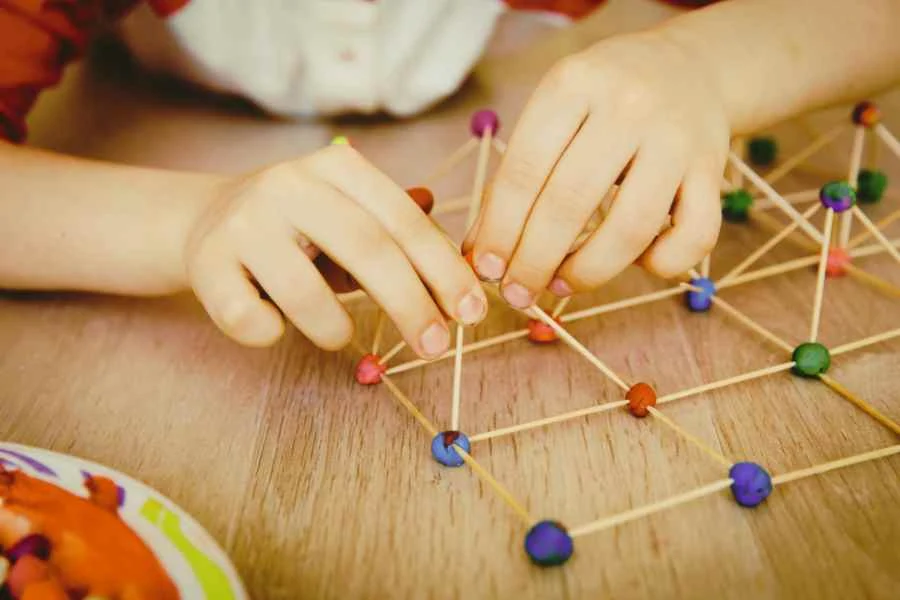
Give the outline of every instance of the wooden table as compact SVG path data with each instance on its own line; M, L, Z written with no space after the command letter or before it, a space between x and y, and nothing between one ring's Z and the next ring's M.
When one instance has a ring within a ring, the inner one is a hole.
M576 555L565 568L543 571L530 565L521 550L525 526L469 469L442 469L430 458L430 440L383 387L362 388L352 381L356 353L322 354L293 331L271 350L244 349L222 337L190 296L151 300L72 295L0 295L0 438L79 455L129 473L157 488L198 518L232 555L254 598L476 598L625 597L746 598L896 598L900 583L900 455L788 484L756 510L739 508L726 491L577 541ZM359 148L402 183L414 184L466 137L466 118L474 107L489 103L513 116L526 93L482 84L413 123L353 120L337 124L276 124L199 104L130 94L101 76L79 70L60 92L46 96L33 120L36 144L88 156L170 167L237 171L319 148L335 131L350 135ZM539 518L553 518L573 526L678 494L724 477L724 468L658 422L614 411L476 445L472 454ZM664 413L730 459L758 461L775 474L897 443L896 437L819 383L783 373L671 403ZM570 331L628 381L645 380L664 394L787 360L784 352L749 333L720 311L690 314L676 298L573 324ZM535 347L518 340L464 360L462 429L474 433L617 399L622 393L566 346ZM723 297L793 344L806 336L814 286L813 271L802 271L723 292ZM844 278L827 282L822 341L833 346L900 324L897 301ZM835 359L832 375L893 418L900 419L900 342L895 340ZM448 422L452 360L394 378L430 419ZM720 275L768 236L754 225L728 225L712 271ZM591 297L575 300L576 307L665 287L636 268ZM486 324L469 334L474 340L522 326L523 318L498 304ZM663 14L646 2L630 13L615 1L609 10L611 29L620 17L629 26ZM883 254L858 264L900 286L900 268ZM106 100L83 106L69 128L54 127L63 105L97 96ZM785 154L809 141L804 128L793 124L778 130ZM364 303L357 306L359 341L370 341L377 311ZM471 176L465 169L437 188L443 200L464 193ZM827 170L845 169L848 135L818 163ZM843 108L808 120L820 129L847 116ZM900 131L900 102L887 98L890 125ZM803 254L787 245L762 264ZM892 176L900 177L899 161L884 156ZM446 224L459 233L459 218Z

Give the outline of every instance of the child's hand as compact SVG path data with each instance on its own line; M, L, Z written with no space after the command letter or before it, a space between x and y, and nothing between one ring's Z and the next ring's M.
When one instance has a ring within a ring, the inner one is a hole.
M641 34L612 39L561 61L546 75L531 98L509 141L508 149L486 198L480 219L465 248L473 247L476 269L485 279L502 279L503 294L509 303L520 308L531 305L541 290L548 287L560 297L600 286L639 258L648 269L662 276L675 276L696 264L714 247L721 221L719 191L729 143L729 125L719 92L704 74L702 64L661 34ZM605 221L574 253L569 251L609 189L619 179L622 185ZM659 234L671 211L673 226Z
M247 345L268 345L283 333L283 319L274 305L260 297L254 279L289 320L316 344L329 350L344 346L352 336L353 324L345 308L313 261L322 252L356 279L397 325L406 341L419 354L430 358L446 351L450 342L444 314L470 325L482 319L488 305L479 281L454 247L405 192L348 146L332 146L308 157L275 166L228 183L195 226L186 248L187 271L192 287L214 321L228 335ZM337 269L322 269L334 277ZM337 290L342 284L331 276ZM346 273L336 277L347 281Z

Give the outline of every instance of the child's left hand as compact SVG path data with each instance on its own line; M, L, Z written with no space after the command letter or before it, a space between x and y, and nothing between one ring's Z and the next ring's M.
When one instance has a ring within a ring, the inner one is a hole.
M528 308L546 287L560 296L597 287L637 260L654 273L668 277L680 274L699 262L715 244L721 222L719 191L729 143L728 113L712 76L704 71L703 62L658 32L617 37L563 60L550 70L533 94L509 140L508 148L486 197L482 212L465 246L473 250L476 269L484 279L502 280L503 296L515 307ZM572 253L573 244L617 179L622 185L605 221ZM672 227L660 234L671 212Z

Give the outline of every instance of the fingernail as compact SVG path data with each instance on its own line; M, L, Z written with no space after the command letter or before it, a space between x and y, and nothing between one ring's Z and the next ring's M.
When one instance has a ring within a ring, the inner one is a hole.
M477 323L482 319L486 311L487 305L486 299L481 291L480 287L470 292L459 301L457 309L459 317L464 324L471 325Z
M530 307L533 303L534 299L530 291L520 284L514 282L504 285L502 291L502 295L510 305L522 309Z
M492 253L486 253L478 257L476 265L478 274L486 279L495 281L501 279L505 271L505 261L498 256Z
M549 286L549 290L555 295L559 297L566 297L572 295L573 291L567 282L559 277L552 280Z
M447 350L449 346L450 338L449 331L442 324L435 322L430 325L420 337L420 342L423 350L430 358L441 354Z

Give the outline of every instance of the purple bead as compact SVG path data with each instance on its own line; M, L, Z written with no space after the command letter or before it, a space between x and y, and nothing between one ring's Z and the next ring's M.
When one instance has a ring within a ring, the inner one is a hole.
M532 527L526 535L525 542L525 550L534 564L541 566L557 566L566 562L574 552L574 544L572 538L561 524L553 521L545 520L538 523Z
M700 288L699 291L692 290L688 290L685 295L686 304L691 312L705 312L712 306L712 298L716 292L715 284L708 278L691 278L690 283L693 287Z
M770 475L760 465L750 462L741 462L733 464L729 472L729 477L733 480L731 490L737 503L746 507L754 507L760 504L770 495L773 488Z
M48 560L51 549L51 545L49 539L42 535L38 534L29 534L21 539L10 547L6 553L6 557L11 563L15 563L18 559L26 555L31 555L44 560Z
M485 108L474 113L470 122L470 129L473 135L480 138L484 136L485 132L489 127L492 131L492 135L496 135L500 126L498 115L493 111Z
M464 460L460 454L455 450L457 446L467 453L470 452L470 442L466 435L460 432L454 431L446 431L436 435L433 439L431 448L433 457L436 461L445 466L454 467L458 467L464 465Z
M856 194L854 188L844 181L836 181L825 184L820 190L819 198L823 206L832 210L837 213L843 212L851 208L856 203Z

